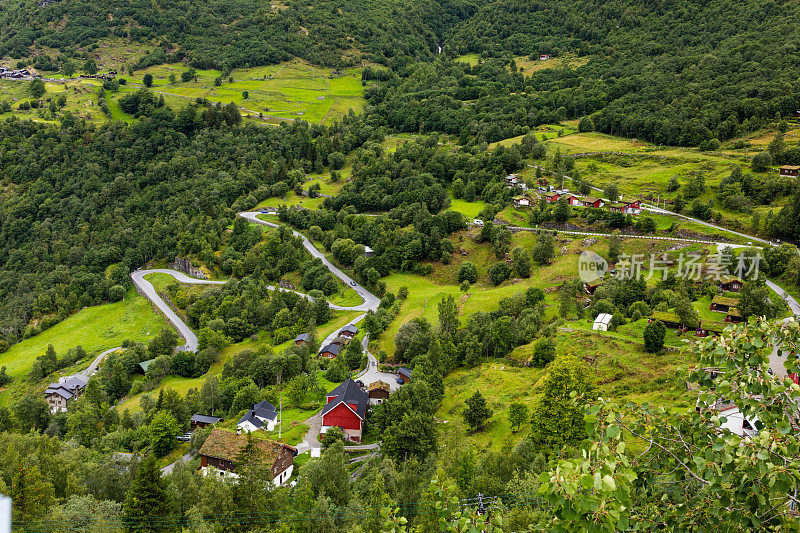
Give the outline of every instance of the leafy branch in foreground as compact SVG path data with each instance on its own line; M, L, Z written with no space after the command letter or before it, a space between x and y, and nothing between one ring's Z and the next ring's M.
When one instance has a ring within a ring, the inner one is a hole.
M698 364L689 371L688 382L698 390L697 409L683 413L646 405L617 406L601 398L585 407L585 419L590 440L579 458L562 460L541 478L540 494L553 506L553 530L618 531L628 529L694 529L700 524L710 530L784 529L787 525L786 514L800 479L800 439L797 434L800 387L787 378L778 378L769 372L770 355L775 347L789 356L784 363L787 373L799 372L800 327L793 319L776 327L761 319L756 325L728 327L720 337L697 341L693 347Z

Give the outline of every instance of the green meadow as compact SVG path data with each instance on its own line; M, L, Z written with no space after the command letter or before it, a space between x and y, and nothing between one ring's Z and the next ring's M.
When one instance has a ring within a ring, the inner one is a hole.
M141 342L145 342L167 325L166 321L154 311L149 301L142 297L134 290L130 290L123 301L104 305L87 307L41 333L12 346L8 351L0 355L0 366L5 366L9 375L15 379L10 386L0 393L0 405L8 404L18 385L25 377L35 359L46 351L48 345L53 345L59 357L80 344L92 358L100 352L121 345L124 340L129 339ZM73 373L77 368L71 368L64 371L65 374ZM86 367L88 361L85 361L76 366Z

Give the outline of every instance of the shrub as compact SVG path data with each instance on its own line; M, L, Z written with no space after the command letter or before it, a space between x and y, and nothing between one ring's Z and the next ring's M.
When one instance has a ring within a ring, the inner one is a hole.
M489 276L491 280L494 285L498 285L509 278L511 271L510 267L504 262L498 262L489 269Z
M666 331L664 324L659 320L652 320L645 328L643 333L645 350L649 353L654 353L658 352L663 348Z

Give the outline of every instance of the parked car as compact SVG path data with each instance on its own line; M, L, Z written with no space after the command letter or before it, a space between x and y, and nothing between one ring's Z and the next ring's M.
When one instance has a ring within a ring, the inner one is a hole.
M193 433L186 433L177 437L177 440L183 442L188 442L191 440L192 434Z
M404 381L400 378L396 378L396 382L401 385L405 384L404 383Z

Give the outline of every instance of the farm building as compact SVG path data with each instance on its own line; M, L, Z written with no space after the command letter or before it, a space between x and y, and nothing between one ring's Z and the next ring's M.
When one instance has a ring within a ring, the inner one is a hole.
M636 215L640 214L642 210L641 207L641 203L638 199L633 201L620 201L615 203L609 204L609 210L612 212L616 212L625 214Z
M710 310L714 311L723 312L727 313L731 308L738 305L738 300L717 295L713 297L710 307Z
M135 369L135 371L142 374L146 374L147 370L150 365L155 359L150 359L139 363Z
M738 292L741 288L743 284L742 280L734 276L724 276L718 283L721 290L728 292Z
M545 196L547 202L552 203L557 202L560 196L560 194L556 192L551 192L553 193L547 193Z
M721 421L720 430L726 430L740 437L751 437L757 434L757 430L755 426L757 418L749 418L744 415L735 404L721 400L709 407L709 411L715 412L720 417L725 418L725 422ZM695 410L700 411L700 407L698 405Z
M411 379L412 372L409 368L402 367L398 369L398 373L399 379L401 379L404 383L408 383Z
M679 318L676 314L669 312L660 311L656 311L652 313L651 318L648 322L653 319L660 320L666 327L671 328L678 328L681 326L681 322Z
M298 346L303 346L307 345L309 340L310 340L311 335L307 333L305 333L298 335L294 340L294 344Z
M725 329L725 324L720 322L702 321L696 329L696 337L706 337L710 334L716 335L720 335Z
M598 281L590 282L585 282L584 285L584 291L588 294L594 294L594 293L598 287L602 284L602 280L596 280Z
M592 197L584 197L582 201L584 206L588 207L597 208L601 208L606 204L600 198Z
M351 339L349 337L339 336L332 340L330 344L336 345L340 347L340 348L345 346L349 343Z
M367 392L361 389L351 378L347 380L328 393L326 397L326 403L321 412L322 416L322 422L321 433L326 433L331 427L340 427L344 433L344 438L356 442L361 442L363 426L370 398Z
M800 175L800 166L786 165L782 165L779 170L779 177L795 178Z
M205 475L217 475L223 477L237 478L238 474L234 472L241 454L248 443L248 437L226 431L215 429L210 434L199 451L201 462L201 472ZM251 439L255 450L255 461L262 465L270 467L272 480L275 485L279 486L289 480L293 470L293 462L297 452L294 447L281 443L260 439Z
M599 313L595 319L593 325L593 330L602 331L606 331L609 329L610 323L612 319L612 315L608 313Z
M725 319L725 322L736 323L742 322L743 318L736 307L731 307L727 312Z
M194 414L190 420L190 426L193 428L204 428L210 425L214 425L222 420L222 418L211 416L198 414Z
M368 258L374 256L374 251L371 247L364 245L364 256Z
M527 197L523 196L513 197L513 202L515 207L530 207L531 203L531 200Z

